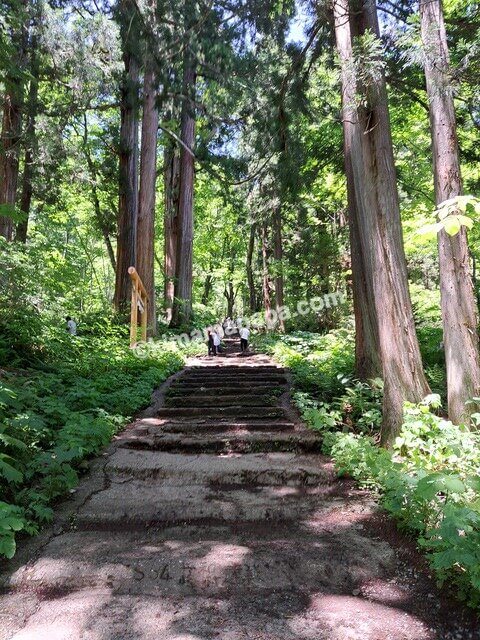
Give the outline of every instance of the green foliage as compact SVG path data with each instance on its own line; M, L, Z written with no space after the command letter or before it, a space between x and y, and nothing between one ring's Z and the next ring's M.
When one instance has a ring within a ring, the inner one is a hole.
M374 379L367 383L350 379L338 374L338 378L344 387L342 393L330 402L315 401L307 394L299 392L294 395L294 399L307 423L314 428L320 430L341 428L343 432L351 431L355 433L377 433L380 427L382 418L381 407L383 384L380 379Z
M365 383L351 379L352 358L348 328L322 336L313 334L269 335L254 338L283 363L291 367L297 389L294 399L308 425L323 434L323 451L333 457L339 474L352 476L362 486L378 492L383 506L399 523L401 527L415 534L425 551L440 584L446 583L454 586L460 598L475 607L480 605L480 460L480 433L469 431L437 416L431 410L440 407L440 395L432 394L419 405L406 405L403 428L391 451L379 448L376 443L381 417L382 382L378 379ZM424 312L418 324L425 338L425 353L429 359L431 376L443 374L434 319Z
M340 475L348 474L357 480L361 486L378 491L382 504L389 513L395 517L403 528L416 534L420 545L427 551L428 558L440 585L447 583L454 586L460 598L476 608L480 605L480 485L478 478L480 463L480 434L470 432L432 414L428 403L417 405L407 405L405 415L405 424L391 451L379 448L370 436L332 431L332 424L326 420L322 427L320 414L317 415L317 428L323 429L325 450L332 455ZM434 407L437 403L438 397L431 397L428 402ZM311 420L308 408L305 416Z
M0 489L5 502L0 503L0 553L9 557L15 553L15 532L35 533L40 525L51 520L53 514L50 504L76 486L82 461L102 450L131 415L149 403L152 390L183 365L183 356L173 342L157 343L156 348L140 357L128 347L128 341L115 335L113 328L109 335L72 338L67 335L53 332L50 342L45 345L46 360L42 370L4 370L0 378Z
M352 373L354 361L353 346L353 328L348 320L345 325L324 335L305 332L295 332L285 335L279 335L253 336L254 347L261 347L271 354L280 362L291 369L295 384L299 389L310 392L317 398L327 402L340 394L344 388L343 375Z
M419 231L426 235L436 235L442 228L450 236L456 235L462 227L466 227L469 231L474 226L474 220L480 212L480 200L473 196L468 195L466 196L457 196L441 203L435 211L438 218L438 222L424 227Z

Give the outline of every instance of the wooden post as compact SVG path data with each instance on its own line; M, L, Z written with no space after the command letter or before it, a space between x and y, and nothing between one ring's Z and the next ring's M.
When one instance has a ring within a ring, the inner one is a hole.
M146 343L147 337L147 300L146 298L143 304L144 308L144 309L141 313L141 327L142 341Z
M131 308L130 344L131 348L135 346L137 342L138 311L140 310L141 314L141 321L142 341L146 341L147 337L147 310L148 296L142 281L135 268L132 265L128 270L132 283Z

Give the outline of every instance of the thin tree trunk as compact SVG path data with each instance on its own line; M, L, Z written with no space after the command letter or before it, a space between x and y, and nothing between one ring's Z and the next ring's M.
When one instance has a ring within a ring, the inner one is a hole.
M140 164L140 184L137 235L137 269L146 289L148 295L147 318L149 335L156 336L157 328L154 277L155 210L156 180L157 138L159 116L156 102L157 94L155 74L153 69L147 65L144 77L144 97Z
M470 251L470 255L472 263L472 284L476 301L477 307L478 308L480 304L480 295L477 278L477 261L475 255Z
M352 60L352 36L369 30L378 36L378 22L375 3L371 0L364 0L363 5L350 11L348 0L334 0L335 26L337 45L341 60L344 95L344 124L351 124L344 129L346 155L348 159L351 187L350 198L354 197L355 205L350 212L358 221L353 233L358 235L361 263L352 262L366 296L365 303L374 308L376 324L374 334L378 334L378 346L384 384L383 416L381 438L383 444L390 445L402 425L404 400L420 401L429 391L423 370L409 294L389 119L385 81L383 74L378 73L367 88L360 85L356 78L349 78L354 71ZM362 106L351 101L351 88L352 84L363 97ZM357 271L361 265L363 274Z
M268 249L267 239L268 235L267 224L263 222L261 231L262 247L262 258L263 276L262 281L263 285L262 289L263 295L263 301L266 320L269 321L271 312L270 278L269 276Z
M209 300L212 289L213 278L211 274L207 274L204 285L204 289L201 301L203 305L207 305Z
M274 245L275 275L274 283L275 293L275 305L278 318L278 327L282 334L285 330L285 323L281 309L284 305L284 285L283 262L282 231L282 221L280 204L274 208L272 220L273 225Z
M119 165L119 195L116 275L114 305L117 312L124 314L129 306L131 285L127 269L131 266L136 266L136 236L138 212L138 97L139 67L138 62L128 49L128 43L124 43L125 49L123 55L125 70L124 80L121 89L121 115Z
M185 98L182 105L181 124L181 139L183 143L180 152L180 182L178 220L179 225L178 234L176 272L176 285L172 319L174 326L188 325L190 321L192 308L193 262L193 212L194 178L195 169L193 153L195 138L195 99L196 73L194 61L187 45L184 52L183 71L183 91Z
M448 416L456 424L467 422L472 411L477 411L478 407L466 406L465 402L480 395L480 366L479 343L477 330L478 314L469 266L469 254L466 230L464 226L456 235L450 236L443 229L438 233L441 303L447 376ZM421 31L425 58L425 73L429 107L432 142L435 197L436 205L462 194L462 185L453 97L449 84L449 54L441 0L420 0Z
M175 290L176 268L176 257L178 238L178 207L179 185L179 154L175 143L169 139L165 144L164 153L164 191L165 195L164 206L164 301L167 323L171 322Z
M116 264L114 250L111 242L109 225L107 220L101 209L100 201L98 196L97 181L97 170L94 162L91 156L88 144L88 125L87 116L85 112L84 117L83 151L86 161L90 176L90 188L92 200L94 207L95 216L98 227L102 234L114 274L116 270Z
M255 244L255 236L257 227L255 224L251 224L250 229L250 233L247 253L246 266L246 270L249 294L249 306L251 313L255 313L257 310L257 303L255 286L252 263Z
M39 58L37 50L38 43L37 37L33 34L30 44L31 53L30 62L30 82L28 96L27 109L24 135L25 143L24 165L22 181L22 188L20 204L20 209L24 217L17 225L15 235L15 240L19 242L26 243L28 230L28 224L33 193L33 179L36 144L36 132L35 128L38 105Z
M226 317L232 318L233 314L233 309L235 302L236 295L234 289L232 281L229 281L225 287L224 291L224 295L227 301L227 310Z

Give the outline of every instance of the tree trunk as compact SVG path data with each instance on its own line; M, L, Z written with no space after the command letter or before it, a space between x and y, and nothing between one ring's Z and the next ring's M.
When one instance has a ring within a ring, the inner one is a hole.
M24 167L22 181L22 188L20 204L20 209L24 217L17 225L15 235L15 240L19 242L26 243L31 204L33 192L33 179L36 144L36 133L35 126L38 107L38 89L39 67L39 58L37 48L38 44L37 37L33 34L30 44L31 53L30 64L30 83L29 87L26 118L24 134L25 142Z
M268 232L267 225L264 221L262 224L261 236L262 242L262 256L263 276L262 280L263 284L262 290L263 294L263 299L266 321L268 322L270 318L271 310L270 280L268 258L268 246L267 242Z
M138 212L138 96L139 68L138 61L126 48L123 53L123 58L125 69L124 80L121 89L121 104L120 108L121 116L119 162L119 195L116 273L114 304L116 311L123 314L127 311L130 300L131 285L128 270L129 266L136 266L136 236Z
M250 229L250 233L247 253L246 266L246 270L249 294L249 306L251 314L257 312L257 302L255 286L252 263L255 244L255 236L257 228L255 224L251 224Z
M211 274L207 274L204 285L204 289L201 301L205 307L208 303L210 296L212 290L213 278Z
M183 144L180 150L180 180L178 222L178 237L176 261L176 285L172 319L173 326L189 325L192 307L193 247L193 214L194 174L195 170L193 153L195 138L195 99L196 73L194 61L187 45L184 53L183 70L183 93L185 97L182 105L181 122L181 139Z
M363 254L360 240L359 219L356 203L352 152L356 139L358 125L355 107L357 97L356 80L350 65L351 49L351 35L349 25L345 17L348 3L334 3L337 47L341 59L343 128L344 134L344 160L346 177L349 220L349 233L352 275L352 290L355 324L355 371L360 380L365 380L383 376L379 350L378 323L374 306L371 302L372 283L366 283L366 260ZM370 285L370 295L368 290Z
M175 143L169 139L165 144L164 153L164 258L164 302L166 313L166 320L168 324L171 321L175 290L176 268L176 257L178 238L178 207L179 185L179 154Z
M383 75L379 73L364 87L351 75L355 73L352 61L352 36L364 34L368 29L378 36L378 20L374 0L364 0L362 5L349 12L349 0L334 0L335 26L337 45L341 60L344 97L344 133L348 172L350 176L350 199L354 198L351 214L359 223L353 226L354 241L357 234L359 254L352 263L356 273L359 292L362 288L366 296L365 304L375 310L366 323L362 321L362 341L366 339L365 327L374 329L373 336L378 335L378 348L384 387L383 414L381 441L388 446L398 433L402 423L404 400L419 402L429 391L423 370L409 293L401 224L385 82ZM351 90L354 86L363 99L358 106L352 99Z
M274 245L275 275L274 283L275 295L275 305L278 318L278 327L282 334L285 330L285 324L283 314L279 312L284 305L284 285L283 262L282 231L282 221L280 204L274 208L272 220L273 225Z
M12 35L12 44L16 51L16 59L7 73L4 83L4 96L0 156L0 205L5 215L0 215L0 235L10 242L13 237L13 219L9 215L14 213L15 208L19 170L19 162L23 104L24 98L24 82L23 69L28 33L28 27L26 11L28 7L26 0L22 0L19 6L19 11L25 11L25 16L19 17L19 26Z
M98 195L97 182L97 170L94 162L92 158L88 144L88 122L86 112L84 118L83 152L86 160L90 176L90 186L91 196L94 207L95 218L99 229L102 233L112 269L115 274L116 270L116 265L115 256L110 237L110 230L108 221L102 211Z
M448 413L451 420L456 424L467 422L472 411L478 411L478 407L466 406L465 402L480 395L480 367L479 344L477 329L478 315L469 264L469 255L466 228L462 227L455 236L450 236L443 229L438 233L441 303L447 378ZM462 185L453 97L449 81L449 54L441 0L420 0L421 31L425 60L425 73L429 107L432 142L435 197L436 205L462 194Z
M147 65L144 78L144 97L140 164L140 184L137 233L137 270L144 284L148 295L147 318L149 335L156 336L157 328L154 277L155 210L156 180L157 138L159 114L156 102L157 94L155 74L153 69Z
M226 318L233 318L233 309L235 302L236 295L234 289L232 281L229 281L225 287L224 291L224 295L227 301L227 307Z

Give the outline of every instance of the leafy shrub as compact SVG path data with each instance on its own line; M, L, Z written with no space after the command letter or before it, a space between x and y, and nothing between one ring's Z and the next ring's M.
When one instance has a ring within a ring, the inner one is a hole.
M155 350L140 357L128 347L128 341L121 339L113 328L106 337L72 337L59 332L51 334L47 352L46 365L42 369L12 370L3 372L0 378L0 491L5 502L0 503L0 553L10 558L15 552L15 534L21 531L31 534L37 532L39 526L53 517L51 503L72 489L78 483L78 468L84 459L97 453L110 442L111 438L133 413L149 403L152 389L183 366L183 356L174 344L164 342L157 345Z
M314 401L309 394L298 392L294 395L294 400L309 425L316 429L324 430L327 425L331 429L341 428L343 432L351 431L357 433L376 433L380 427L382 416L381 407L383 388L383 382L379 379L372 380L368 383L354 380L338 374L338 379L344 387L340 395L329 402Z
M306 332L296 332L291 334L281 335L254 336L253 343L256 348L261 348L270 353L281 363L290 368L294 378L295 385L301 390L310 392L314 397L325 402L341 394L344 388L342 381L343 376L353 371L354 361L353 344L354 344L352 323L348 321L344 326L323 335Z
M455 587L460 598L476 608L480 605L480 470L480 432L471 432L437 416L431 410L440 407L440 395L432 394L420 405L406 405L403 428L391 451L378 448L375 437L381 422L382 381L358 382L349 376L353 367L352 340L347 328L323 336L300 333L287 336L261 336L262 346L292 369L297 390L294 399L308 425L322 433L324 451L333 457L339 474L349 474L361 485L377 492L385 509L398 521L401 527L415 534L425 552L440 584L447 583ZM438 350L438 327L433 329L424 325L422 329L428 337L426 352L430 362L427 373L434 389L444 392L443 352Z
M392 451L378 448L371 437L352 433L332 432L329 424L325 424L325 450L332 455L340 474L349 474L363 486L379 491L383 505L398 521L403 528L416 533L420 545L427 551L428 558L440 585L447 583L456 587L459 597L472 606L479 607L480 601L480 434L470 432L432 414L428 404L436 405L438 399L433 397L419 406L407 405L404 425Z

